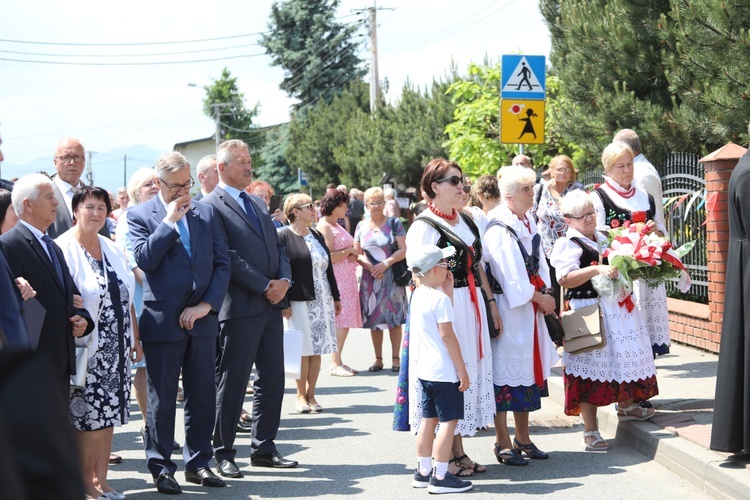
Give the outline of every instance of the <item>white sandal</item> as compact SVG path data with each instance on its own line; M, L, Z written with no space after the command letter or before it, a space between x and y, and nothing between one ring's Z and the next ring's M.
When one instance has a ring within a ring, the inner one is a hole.
M632 420L643 421L647 420L654 416L655 412L654 408L643 408L638 404L634 404L626 408L618 407L617 410L617 415L620 421L628 421Z
M598 430L592 430L594 431L585 432L583 433L584 439L583 438L584 451L607 451L611 448L611 444L609 442L602 438ZM594 437L595 439L590 445L586 441L586 437ZM602 446L596 446L601 443L606 444Z

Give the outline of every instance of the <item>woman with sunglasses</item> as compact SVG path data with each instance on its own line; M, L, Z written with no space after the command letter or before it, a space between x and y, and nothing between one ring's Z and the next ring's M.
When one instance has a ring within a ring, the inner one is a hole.
M646 223L646 229L662 237L667 233L663 218L662 200L656 200L634 182L634 152L625 142L614 142L605 148L602 155L602 161L604 168L604 183L593 192L592 203L597 214L597 226L608 226L614 229L623 225L626 220L632 223ZM640 280L633 282L633 300L647 327L654 355L669 354L670 339L669 320L666 298L666 289L664 283L652 289Z
M559 155L550 160L549 172L551 177L548 182L537 184L539 190L532 212L536 217L538 230L541 237L541 244L548 266L550 263L549 258L553 245L558 238L564 235L567 228L564 217L559 207L562 197L569 192L583 189L582 184L576 181L576 171L570 158L565 155ZM552 284L553 296L556 301L556 313L560 313L559 294L559 288L554 267L550 266L550 279Z
M601 300L599 304L608 341L603 348L577 354L564 353L563 362L564 367L565 411L567 415L581 415L584 422L583 446L586 451L606 451L611 445L599 435L596 416L598 407L618 403L622 409L632 409L619 416L621 420L645 420L654 415L654 409L643 409L633 403L646 400L658 394L654 363L647 331L636 311L630 312L615 301ZM615 278L618 270L606 264L606 259L599 265L599 253L606 244L606 237L596 230L597 216L589 195L579 190L567 194L560 203L568 228L565 235L557 240L551 253L550 260L557 269L559 284L567 289L566 297L574 310L597 303L597 293L590 282L594 276L603 275Z
M492 422L495 413L492 382L492 352L487 321L492 321L496 328L502 328L499 314L494 302L490 303L488 319L487 311L482 295L482 289L491 296L489 284L479 263L481 259L481 238L478 229L470 217L458 213L457 208L462 202L464 191L463 173L457 163L440 158L432 160L425 168L420 185L431 201L427 208L412 224L406 239L407 248L416 248L426 244L438 245L441 249L451 245L456 247L456 254L447 261L454 280L453 304L455 313L454 328L470 380L470 387L464 394L464 418L459 420L453 443L453 458L450 472L460 478L487 471L485 467L472 461L464 450L462 436L473 436L478 429L488 427ZM409 426L415 432L419 427L422 416L422 390L415 376L408 379ZM408 374L418 373L419 356L408 356ZM406 338L403 345L408 346Z
M488 214L490 221L482 241L484 252L490 269L503 291L493 295L504 322L504 331L492 341L494 398L497 413L495 419L496 442L494 452L498 461L510 466L523 466L529 463L522 457L524 453L533 459L543 460L548 458L548 454L538 449L530 438L529 413L541 409L541 398L548 396L547 380L552 366L558 363L559 357L547 331L544 316L554 310L555 300L546 292L550 288L549 273L545 259L541 255L539 236L530 212L534 198L535 173L527 167L511 166L506 169L499 183L502 203ZM507 412L514 412L515 436L511 442L507 422Z
M330 253L321 234L310 227L315 217L315 209L311 198L305 194L298 193L287 196L283 206L284 214L290 222L290 226L279 234L279 242L285 246L292 270L292 284L287 294L289 308L283 310L284 328L298 330L303 333L301 371L300 378L296 379L297 393L296 409L298 413L320 412L324 409L317 401L315 393L321 366L321 355L334 353L337 349L335 318L341 311L341 304Z
M370 328L375 355L375 361L368 371L377 372L383 370L383 330L388 328L391 342L392 358L392 371L399 372L399 360L398 356L402 333L402 327L406 318L406 295L404 287L396 285L391 267L396 262L405 259L405 232L403 226L398 218L390 218L384 215L385 199L383 189L373 186L364 192L364 202L371 216L358 224L354 236L354 244L362 270L359 294L362 313L363 328ZM392 252L393 242L398 243L398 251Z

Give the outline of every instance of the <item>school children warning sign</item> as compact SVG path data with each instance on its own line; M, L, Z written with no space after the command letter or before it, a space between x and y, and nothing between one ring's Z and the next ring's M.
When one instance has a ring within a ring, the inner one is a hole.
M544 144L545 101L537 100L526 100L502 99L500 113L501 123L501 142L508 144Z

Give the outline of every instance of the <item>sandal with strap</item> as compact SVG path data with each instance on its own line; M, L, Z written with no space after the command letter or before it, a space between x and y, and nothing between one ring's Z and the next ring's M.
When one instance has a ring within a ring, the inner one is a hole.
M465 454L459 457L454 457L454 461L455 460L461 463L462 467L471 469L475 473L483 473L487 472L486 467L473 461ZM463 464L463 460L468 460L471 465L469 466Z
M449 464L454 466L456 468L456 472L451 472L449 467L449 472L455 476L460 478L465 477L470 477L474 475L474 471L470 468L465 467L458 459L454 458L449 460Z
M611 448L611 444L609 442L602 438L598 430L592 430L594 431L584 432L583 435L583 443L585 451L607 451ZM586 437L594 437L595 439L590 444L586 442Z
M371 372L378 372L382 370L383 368L382 357L375 357L376 361L373 365L369 367L368 371ZM379 364L378 362L379 359Z
M331 365L330 371L330 375L340 377L351 377L356 373L352 370L347 368L343 365L335 367Z
M398 365L394 364L392 366L392 372L399 372L400 368L400 359L401 358L393 356L395 357L392 357L392 360L396 360L399 364Z
M506 449L502 449L495 443L494 449L494 453L498 462L506 465L513 466L524 466L528 465L528 461L521 456L518 451L513 448Z
M655 412L654 408L644 408L637 404L633 404L627 408L617 407L617 416L620 421L629 421L633 420L638 421L644 421L649 419L654 416Z
M527 444L523 444L519 442L515 437L513 443L515 451L516 449L521 457L525 453L529 458L533 459L544 460L549 458L549 454L538 449L535 444L531 442Z

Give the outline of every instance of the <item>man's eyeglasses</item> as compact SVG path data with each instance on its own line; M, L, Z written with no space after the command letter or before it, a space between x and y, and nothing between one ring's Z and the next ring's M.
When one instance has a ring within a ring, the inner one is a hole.
M451 177L447 177L433 181L437 183L449 182L451 186L458 186L458 184L463 182L463 178L458 176L449 176Z
M593 219L597 216L595 211L592 211L587 213L580 216L575 216L568 214L565 215L565 217L576 220L588 220Z
M68 164L72 160L75 164L79 164L83 162L84 160L84 156L82 155L66 155L64 156L56 156L55 159L63 163L64 164Z
M160 178L160 181L168 188L170 192L175 193L179 192L180 190L184 189L188 191L195 185L195 181L194 181L191 176L191 180L187 183L183 184L175 184L171 185L166 183L163 179Z

